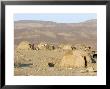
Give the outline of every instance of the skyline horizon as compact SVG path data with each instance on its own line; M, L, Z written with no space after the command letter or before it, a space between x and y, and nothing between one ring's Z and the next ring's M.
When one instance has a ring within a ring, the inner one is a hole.
M92 20L97 20L97 15L94 13L85 13L87 14L83 13L84 14L80 13L81 14L77 13L79 14L74 13L76 14L15 14L14 17L14 21L21 21L25 20L36 21L49 21L59 23L78 23L87 21Z
M33 21L38 22L36 21L41 21L44 22L42 21L46 22L50 22L57 23L61 23L62 24L67 22L58 22L47 20L30 20L26 19L28 20L18 20L13 22L24 21ZM76 24L79 23L81 23L93 20L98 20L96 19L88 19L90 20L86 20L81 22L76 22ZM66 24L72 24L72 22L68 23ZM74 23L75 23L75 22L74 21Z

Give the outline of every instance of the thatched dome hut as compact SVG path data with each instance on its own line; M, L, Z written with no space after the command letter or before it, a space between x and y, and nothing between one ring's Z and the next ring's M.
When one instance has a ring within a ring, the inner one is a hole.
M89 62L91 62L91 60L89 56L85 51L80 50L76 50L74 51L73 51L65 53L61 61L60 66L63 67L86 67Z
M31 44L27 41L23 41L17 46L17 50L31 50Z

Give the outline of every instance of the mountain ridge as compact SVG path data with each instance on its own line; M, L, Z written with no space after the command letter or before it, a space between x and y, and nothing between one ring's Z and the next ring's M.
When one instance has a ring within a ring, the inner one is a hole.
M37 43L43 41L55 43L73 43L71 44L79 43L83 43L92 44L95 48L97 44L97 20L93 20L95 19L87 21L80 23L62 23L64 24L58 23L54 23L42 21L35 23L36 22L32 23L31 20L29 23L29 19L26 23L26 21L22 21L18 23L15 22L14 25L14 32L15 32L14 36L15 40L15 44L17 44L21 41L25 40L30 41L34 43Z
M54 23L58 24L56 23L61 24L74 24L81 23L90 22L94 22L92 21L96 22L97 19L89 19L91 20L87 20L79 22L75 22L71 23L73 22L69 23L61 22L49 21L37 20L22 20L14 21L15 23L19 22L22 23L20 22L25 23L27 23L25 22L30 23L34 23L45 22L50 23Z

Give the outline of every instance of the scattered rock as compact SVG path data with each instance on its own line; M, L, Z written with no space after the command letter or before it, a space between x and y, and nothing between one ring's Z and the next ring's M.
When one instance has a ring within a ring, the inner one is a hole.
M77 48L73 46L72 45L72 50L76 50Z
M92 63L96 63L97 61L97 52L96 51L92 51L90 55L91 55Z
M39 48L37 44L34 45L35 49L35 50L39 50Z
M48 63L49 68L50 67L54 67L55 64L53 63Z
M64 45L63 48L63 50L72 50L72 45L67 44L69 45Z
M94 72L95 71L93 67L88 67L86 70L89 72Z
M50 50L54 50L55 49L54 45L48 44L47 43L46 49Z
M55 49L54 45L51 45L50 43L50 45L46 43L42 42L39 44L38 43L38 47L41 51L42 49L49 50L54 50Z
M43 42L42 41L39 45L38 43L38 48L41 49L46 49L47 44Z
M85 73L89 71L82 69L84 70L80 70L81 73Z

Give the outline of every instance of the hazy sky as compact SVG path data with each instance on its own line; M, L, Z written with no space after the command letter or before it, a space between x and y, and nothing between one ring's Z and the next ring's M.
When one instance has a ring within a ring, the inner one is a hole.
M47 21L51 21L61 23L77 23L82 22L87 20L96 19L97 17L98 16L94 13L85 13L87 14L83 13L79 14L81 13L75 14L77 13L73 14L75 13L66 14L68 13L64 14L66 13L62 14L57 13L59 14L51 14L47 13L49 14L15 14L14 17L14 21L23 20L36 20Z

